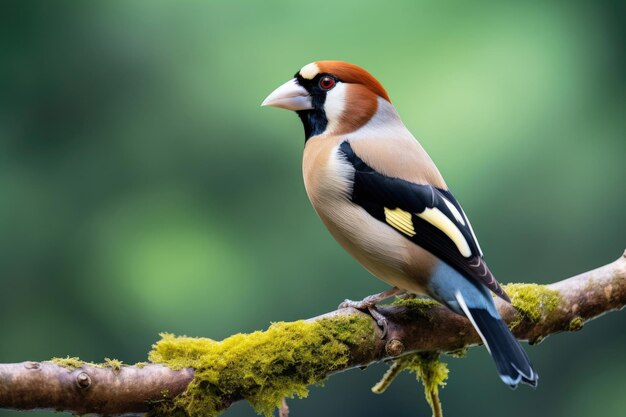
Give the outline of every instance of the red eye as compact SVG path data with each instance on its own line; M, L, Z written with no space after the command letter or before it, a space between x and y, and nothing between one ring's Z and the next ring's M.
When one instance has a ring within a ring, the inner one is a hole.
M319 84L320 88L324 90L328 90L332 89L335 85L335 81L332 77L326 76L322 78L321 78L319 82Z

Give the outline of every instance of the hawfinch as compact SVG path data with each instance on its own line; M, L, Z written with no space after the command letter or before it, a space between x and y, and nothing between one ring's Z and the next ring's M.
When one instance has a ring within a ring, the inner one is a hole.
M491 355L502 381L513 388L522 382L536 387L538 375L525 352L498 314L490 291L508 302L509 298L489 270L471 225L461 206L453 196L433 161L402 122L385 89L371 74L356 65L338 61L318 61L305 66L291 79L271 93L261 104L296 111L304 126L305 142L303 161L303 175L307 194L318 215L335 239L372 274L392 286L390 290L365 298L362 302L347 301L341 305L370 310L374 315L376 303L393 295L401 294L430 296L458 314L467 317L478 333Z

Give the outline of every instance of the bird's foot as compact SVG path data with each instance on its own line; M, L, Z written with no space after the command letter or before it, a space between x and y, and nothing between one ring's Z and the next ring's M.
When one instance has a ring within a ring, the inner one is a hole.
M346 308L350 307L362 310L368 309L371 306L373 306L382 301L395 295L404 293L404 291L396 287L392 287L392 288L383 292L375 294L368 296L363 299L359 301L355 301L346 299L337 308Z
M380 338L383 339L385 338L388 332L388 322L386 318L378 311L376 306L372 305L367 308L367 309L371 316L375 319L377 324L382 331Z
M349 300L347 299L339 305L339 308L346 308L350 307L362 310L367 310L376 321L378 326L381 328L382 332L381 339L387 335L388 327L388 323L385 317L377 310L376 305L379 302L392 296L401 294L405 292L396 287L394 287L386 291L366 297L362 300L358 301Z
M347 308L351 307L359 310L366 311L373 317L379 327L382 331L381 340L386 336L388 329L388 323L386 319L378 310L375 304L365 302L365 299L360 301L355 301L346 299L339 306L339 308Z
M396 295L397 298L403 300L411 300L416 298L417 296L416 294L407 292L406 292Z

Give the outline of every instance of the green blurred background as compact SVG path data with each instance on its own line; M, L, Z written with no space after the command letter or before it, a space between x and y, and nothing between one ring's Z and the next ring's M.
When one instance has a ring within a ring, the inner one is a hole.
M318 59L342 59L362 65L383 82L405 122L431 154L469 214L493 271L501 281L552 282L609 262L619 257L626 245L625 145L626 75L624 2L462 2L456 5L412 0L393 2L147 1L3 1L0 13L0 363L71 355L94 361L113 356L129 363L143 360L160 331L219 339L234 333L264 328L272 321L304 319L333 309L346 297L356 299L385 288L350 258L331 238L308 203L301 180L302 125L294 114L258 106L265 96L305 64ZM558 335L528 350L541 374L540 388L511 391L501 383L484 349L473 349L464 360L448 358L452 372L442 396L447 416L622 416L626 407L626 314L618 312L594 321L578 333ZM323 388L313 388L308 399L290 401L293 416L426 416L430 413L412 376L402 376L384 396L374 396L369 389L386 369L378 365L333 376ZM254 416L248 404L238 403L226 415ZM18 414L0 410L2 417Z

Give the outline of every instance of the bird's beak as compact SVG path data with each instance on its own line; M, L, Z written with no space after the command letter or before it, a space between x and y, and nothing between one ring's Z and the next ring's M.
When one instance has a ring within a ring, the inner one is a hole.
M313 109L311 97L305 88L303 87L293 78L276 89L262 102L261 106L268 106L286 109L296 111Z

